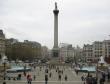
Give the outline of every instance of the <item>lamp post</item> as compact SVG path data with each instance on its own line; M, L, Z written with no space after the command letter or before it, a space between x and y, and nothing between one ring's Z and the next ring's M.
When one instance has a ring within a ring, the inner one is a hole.
M98 80L98 58L97 60L96 71L96 77Z
M6 62L3 63L4 67L4 79L5 81L5 76L6 66Z
M3 84L6 84L5 80L6 78L5 79L6 73L6 59L4 59L3 63L4 69L4 73L3 80L4 78Z

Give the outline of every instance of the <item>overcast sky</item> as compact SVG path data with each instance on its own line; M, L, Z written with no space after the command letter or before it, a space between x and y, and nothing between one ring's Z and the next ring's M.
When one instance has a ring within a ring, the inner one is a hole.
M59 13L59 43L69 43L74 45L72 46L80 45L78 46L82 46L84 44L90 43L90 44L94 41L101 41L105 39L109 39L110 31L110 0L4 0L0 0L0 29L4 29L3 30L6 36L6 38L15 38L21 41L25 40L25 39L38 42L51 48L53 47L54 23L53 11L54 7L54 2L57 1L58 5Z

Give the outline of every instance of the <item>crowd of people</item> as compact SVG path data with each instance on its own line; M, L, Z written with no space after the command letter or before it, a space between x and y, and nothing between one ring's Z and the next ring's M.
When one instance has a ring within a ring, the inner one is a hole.
M57 66L58 67L53 66L49 66L49 68L46 68L45 71L45 84L49 83L48 82L48 79L52 77L51 69L54 69L55 71L58 75L58 81L61 81L63 77L64 76L64 80L67 81L68 79L67 74L63 75L65 74L62 73L66 70L64 69L65 68L61 69Z
M65 82L69 80L68 79L69 75L64 72L66 71L64 66L60 67L62 66L53 66L55 65L47 66L41 66L37 67L38 68L40 69L36 70L36 67L34 64L33 66L30 67L32 67L32 71L30 72L26 72L18 73L17 77L8 77L8 80L16 80L14 81L19 80L23 79L21 78L23 77L27 79L27 84L32 84L32 81L36 81L37 78L40 74L40 72L44 71L44 78L45 84L48 84L48 80L52 80L50 79L54 77L53 72L53 70L56 75L57 73L56 77L57 81L60 81L65 80ZM110 72L107 73L109 74L101 73L101 74L100 78L95 77L97 76L91 75L89 72L86 76L84 73L81 77L82 82L85 84L104 84L107 79L108 79L109 82L110 80ZM76 70L75 71L77 76L79 72ZM36 74L32 74L32 72L33 70ZM38 72L38 75L35 75L37 74Z
M108 81L109 83L110 79L110 72L106 73L102 72L100 73L98 73L102 75L98 77L90 75L89 72L87 76L83 74L81 77L81 79L84 83L85 84L105 84L105 81Z

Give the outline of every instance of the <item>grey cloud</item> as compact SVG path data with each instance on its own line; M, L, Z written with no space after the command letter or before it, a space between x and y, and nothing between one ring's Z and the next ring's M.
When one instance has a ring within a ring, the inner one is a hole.
M53 44L53 27L54 27L53 23L54 19L53 15L54 3L56 1L58 2L58 7L60 11L59 14L59 42L62 42L71 43L74 45L82 45L85 43L90 43L93 41L97 40L101 40L105 39L108 34L109 36L110 26L110 0L4 0L0 0L0 28L4 29L4 33L5 32L7 37L11 37L11 36L19 39L20 40L26 39L30 40L34 40L39 42L43 45L47 45L50 48L52 48ZM2 25L4 25L8 28L3 28Z

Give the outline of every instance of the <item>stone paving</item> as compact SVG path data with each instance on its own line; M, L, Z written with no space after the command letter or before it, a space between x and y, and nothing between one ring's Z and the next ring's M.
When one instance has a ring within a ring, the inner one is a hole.
M49 70L49 74L51 70L52 76L51 78L49 78L48 84L83 84L83 82L81 80L82 73L79 73L77 76L76 74L73 69L72 69L69 67L60 67L61 71L63 68L63 72L61 81L58 80L58 71L57 73L55 69L53 69ZM40 68L38 67L36 67L36 69L32 71L27 73L27 74L31 74L33 78L33 75L36 75L36 80L34 80L33 79L32 84L45 84L45 80L44 82L45 78L44 80L45 74L45 67L42 68L40 72ZM22 76L22 79L20 81L16 80L6 80L6 84L27 84L26 77L24 76ZM18 75L18 73L16 74L17 73L13 73L11 74L7 74L10 75L12 77L14 77ZM69 76L68 77L68 81L65 81L64 78L65 75ZM3 84L3 81L0 81L0 84ZM105 83L108 84L110 83Z

